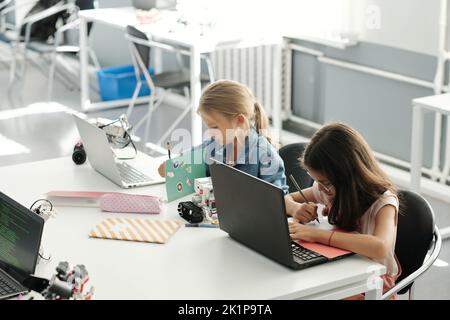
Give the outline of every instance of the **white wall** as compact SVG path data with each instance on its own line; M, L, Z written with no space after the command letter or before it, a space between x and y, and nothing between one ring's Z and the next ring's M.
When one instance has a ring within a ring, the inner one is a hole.
M438 45L438 36L440 5L440 0L352 0L352 15L354 19L357 31L360 35L360 40L374 43L436 56ZM379 13L380 19L378 29L373 19Z

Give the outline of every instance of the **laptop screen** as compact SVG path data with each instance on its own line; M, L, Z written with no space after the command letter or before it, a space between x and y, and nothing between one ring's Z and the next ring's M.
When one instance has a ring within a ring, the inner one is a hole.
M227 165L217 163L210 165L210 169L218 214L220 228L229 234L232 238L270 258L286 265L293 264L291 244L285 212L284 194L281 189L265 181L242 172Z
M41 239L44 221L43 219L7 196L0 192L0 268L9 273L25 275L33 274L35 270Z

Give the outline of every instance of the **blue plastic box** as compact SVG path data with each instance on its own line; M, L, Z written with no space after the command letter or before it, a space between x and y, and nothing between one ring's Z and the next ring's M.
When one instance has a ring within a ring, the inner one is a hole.
M131 98L136 87L137 83L133 65L126 65L122 66L112 67L102 69L97 72L97 76L101 98L104 101L124 99ZM142 76L143 82L138 96L147 96L151 93L143 75ZM150 75L154 75L154 69L150 67L149 71Z

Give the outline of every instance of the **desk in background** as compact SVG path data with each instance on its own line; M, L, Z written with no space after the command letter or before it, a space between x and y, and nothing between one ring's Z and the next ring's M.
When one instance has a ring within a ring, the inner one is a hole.
M299 271L293 271L232 240L226 233L218 229L204 228L180 228L166 244L151 244L88 238L88 233L92 227L107 217L143 217L143 215L106 213L94 208L78 208L60 207L56 218L49 220L45 225L42 243L47 254L51 254L51 260L39 262L36 272L37 276L50 278L60 260L73 264L85 264L90 275L90 285L95 286L94 299L296 299L340 299L366 291L366 299L380 299L382 283L380 276L386 272L385 267L359 255ZM55 159L4 167L0 167L0 190L27 207L34 201L50 190L77 190L125 192L165 196L164 184L124 191L96 172L87 164L75 166L70 157ZM144 215L150 219L181 219L178 215L176 201L166 205L165 211L158 215Z
M190 52L191 90L190 94L191 104L191 132L193 145L201 144L202 132L202 125L200 117L196 112L199 103L201 92L201 54L211 53L219 47L233 48L272 44L276 45L274 56L275 62L272 66L273 103L272 109L273 125L278 137L281 129L281 53L282 35L256 35L249 32L257 29L252 25L243 26L239 34L235 31L227 33L225 27L217 32L212 31L204 35L194 33L194 29L185 30L167 22L167 20L175 22L173 18L174 12L167 10L161 10L162 20L154 24L140 25L139 28L147 33L152 40L164 43L186 47ZM89 97L88 53L87 25L89 21L104 24L120 29L123 35L127 25L138 25L135 9L130 7L122 8L109 8L79 11L80 24L81 106L84 111L94 110L107 107L122 106L128 104L128 100L92 103ZM143 98L139 98L137 102L143 102Z
M421 193L422 168L423 164L423 140L425 113L436 113L440 116L444 115L447 119L447 131L448 129L448 119L450 119L450 94L437 95L415 99L413 101L412 138L411 139L411 190L416 192ZM449 195L448 188L446 184L448 176L450 172L450 131L446 138L446 145L443 169L441 170L438 163L438 169L432 168L432 175L437 173L441 185L439 187L435 184L433 187L436 193L443 195L448 200ZM446 227L440 229L442 239L450 239L450 227ZM434 149L433 160L440 158L439 150L435 144ZM442 136L442 131L437 141L440 143ZM434 126L440 126L440 123Z

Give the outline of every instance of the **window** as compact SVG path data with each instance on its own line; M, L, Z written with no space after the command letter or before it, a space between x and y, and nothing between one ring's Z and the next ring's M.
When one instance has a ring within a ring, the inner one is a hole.
M226 28L229 33L235 27L237 32L242 32L240 25L254 24L259 31L263 30L269 33L276 32L289 37L335 39L345 38L354 32L352 24L351 13L352 8L351 4L352 0L244 0L178 0L178 9L182 10L189 20L200 21L206 23L213 21L216 27Z

